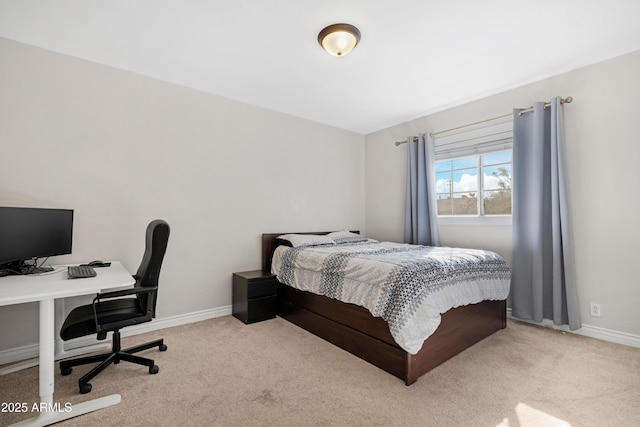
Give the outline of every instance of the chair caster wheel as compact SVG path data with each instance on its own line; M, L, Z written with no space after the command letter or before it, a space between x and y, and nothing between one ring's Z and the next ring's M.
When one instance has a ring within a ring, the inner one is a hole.
M61 369L61 374L62 376L66 376L71 374L73 369L70 366L69 368L63 369Z
M163 351L162 352L166 351L168 347L166 346L168 345L163 344L159 346L159 351Z
M153 365L153 366L149 368L149 373L152 374L157 374L159 371L159 367L157 365Z
M89 393L92 389L92 385L89 383L88 383L81 386L80 387L80 392L81 394L85 394Z

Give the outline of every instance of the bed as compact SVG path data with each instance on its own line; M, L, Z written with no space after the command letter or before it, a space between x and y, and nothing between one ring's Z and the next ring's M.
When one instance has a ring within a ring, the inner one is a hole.
M421 376L471 346L494 333L506 327L506 295L501 299L486 300L453 308L441 314L438 328L423 342L418 351L408 351L405 344L400 345L390 330L390 324L381 317L374 316L370 310L359 305L342 301L312 292L295 288L282 283L283 277L279 277L278 291L278 315L283 318L376 366L403 380L406 385L411 385ZM276 237L289 233L270 233L262 235L262 267L264 271L271 271L274 254L283 242ZM327 232L296 233L297 234L318 236L330 234Z

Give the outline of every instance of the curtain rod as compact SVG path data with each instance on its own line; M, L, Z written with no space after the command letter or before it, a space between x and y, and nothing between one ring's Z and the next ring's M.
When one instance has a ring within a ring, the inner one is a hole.
M436 132L429 133L432 137L440 134L449 132L463 128L468 127L486 122L508 117L514 115L511 113L480 121L471 123L448 129ZM560 103L562 104L567 103L572 103L573 99L570 95L566 98L561 98ZM531 107L518 111L518 115L533 111L533 105ZM394 145L398 146L407 142L406 140L404 141L396 141ZM544 106L545 109L551 106L551 103L545 103ZM414 142L418 140L418 138L414 136L413 140Z

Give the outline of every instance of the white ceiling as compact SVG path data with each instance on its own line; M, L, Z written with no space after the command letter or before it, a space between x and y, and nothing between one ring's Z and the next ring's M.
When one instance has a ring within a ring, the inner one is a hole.
M640 0L631 0L259 0L0 0L0 36L308 119L365 134L514 87L640 49ZM349 56L337 58L325 53L317 43L317 34L324 26L342 21L359 27L363 40Z

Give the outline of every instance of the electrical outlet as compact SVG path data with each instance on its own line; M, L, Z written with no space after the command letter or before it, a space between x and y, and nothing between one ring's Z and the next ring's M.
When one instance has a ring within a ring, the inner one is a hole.
M600 304L594 303L590 303L590 313L592 317L601 317L601 308Z

